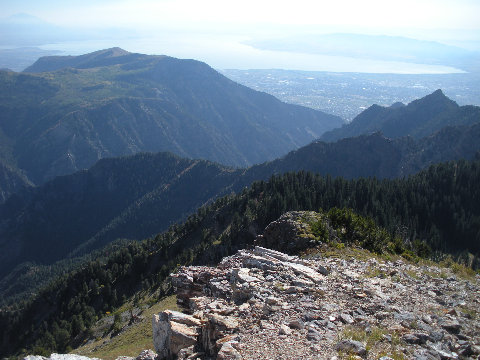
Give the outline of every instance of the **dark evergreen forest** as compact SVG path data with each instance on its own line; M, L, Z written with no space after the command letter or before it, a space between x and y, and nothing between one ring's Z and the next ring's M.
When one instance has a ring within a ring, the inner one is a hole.
M285 212L291 210L323 210L335 225L352 226L352 234L359 231L356 226L384 235L375 237L375 241L356 244L375 252L394 252L413 259L419 256L440 259L447 251L474 268L479 266L480 244L480 158L478 153L474 161L456 161L435 165L417 174L402 179L384 180L365 178L350 180L322 176L307 172L289 173L272 177L267 181L256 182L238 194L222 197L209 206L202 207L182 225L174 225L167 231L145 241L110 245L99 252L96 259L86 261L75 270L66 272L30 299L4 307L0 313L1 343L0 356L19 354L22 348L37 354L69 351L91 336L90 327L108 311L113 310L142 290L156 292L160 298L170 291L166 277L180 265L199 264L214 264L223 257L252 244L257 234L261 234L266 226ZM354 238L343 238L344 242L352 242ZM380 228L371 227L373 220ZM467 249L460 254L456 249Z

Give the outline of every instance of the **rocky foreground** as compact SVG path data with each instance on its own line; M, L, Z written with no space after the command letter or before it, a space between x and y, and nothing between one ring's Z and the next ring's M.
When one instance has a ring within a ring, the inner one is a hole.
M479 278L467 280L457 278L451 271L431 266L418 267L401 261L380 261L373 258L365 260L312 257L307 260L256 246L253 250L241 250L236 255L226 258L216 267L184 267L172 278L179 302L190 315L167 311L153 317L154 342L160 358L199 359L215 358L220 359L328 359L355 356L371 359L478 359L480 352L480 293Z
M267 248L273 246L283 251L294 252L311 246L306 225L297 219L313 214L288 213L268 226L264 234L257 239L258 246L250 250L240 250L235 255L225 258L215 267L197 266L183 267L171 277L179 305L183 308L183 312L165 311L153 316L153 341L155 349L142 352L136 360L191 359L353 359L480 359L480 275L457 276L451 268L443 268L433 265L415 265L399 259L380 258L358 249L328 257L312 250L308 256L298 257ZM52 360L86 360L62 358L53 353ZM117 360L134 359L125 357Z

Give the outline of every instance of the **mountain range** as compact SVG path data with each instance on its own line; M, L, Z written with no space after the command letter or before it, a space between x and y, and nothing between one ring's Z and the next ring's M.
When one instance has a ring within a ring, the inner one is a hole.
M275 159L318 138L328 141L380 131L386 136L394 138L410 135L418 139L432 134L446 126L470 125L480 120L479 107L459 106L439 90L430 95L406 105L398 104L387 107L373 105L345 126L340 118L302 107L283 103L271 96L239 85L224 77L204 63L196 61L130 53L118 47L79 56L45 56L21 73L0 71L0 165L0 203L18 190L33 185L39 185L59 175L64 175L88 168L101 158L129 155L141 152L169 151L183 157L205 159L232 166L242 167Z
M84 255L117 239L141 239L165 230L170 226L183 220L198 208L220 196L241 190L256 180L268 180L272 175L295 171L310 171L318 174L348 178L370 177L387 178L403 177L414 173L434 163L465 158L471 160L480 149L480 123L472 126L447 127L428 137L418 140L410 138L389 139L378 133L345 139L332 143L317 141L290 153L282 158L244 169L235 169L204 160L189 160L167 153L148 154L144 153L122 158L103 159L90 169L70 175L58 177L38 187L28 188L13 195L0 208L0 275L4 276L25 261L48 265L65 258Z
M0 138L5 139L0 150L0 159L22 172L33 184L40 184L55 177L88 168L101 158L128 155L146 151L169 151L184 157L206 159L234 166L245 166L273 159L310 142L328 130L340 126L343 122L340 118L307 108L283 103L270 95L252 90L228 79L204 63L192 60L182 60L164 56L132 54L117 47L80 56L51 56L41 58L23 73L0 71Z
M430 135L446 126L471 125L479 122L480 116L480 108L476 106L459 106L457 103L445 96L443 92L439 89L431 94L419 99L413 101L407 105L400 103L395 103L389 107L385 107L377 105L372 105L357 116L349 123L339 128L334 129L323 134L320 139L326 141L335 141L344 138L380 131L386 136L392 138L396 138L406 136L411 136L417 139Z
M114 325L119 320L136 322L132 314L148 308L169 293L169 274L176 272L184 265L201 265L216 264L221 258L251 246L256 238L268 247L287 249L292 252L305 246L319 248L326 254L333 251L336 263L339 255L346 265L360 257L365 260L365 249L375 252L375 259L367 263L401 263L412 270L412 263L432 254L423 240L427 240L436 249L457 251L470 248L474 255L464 252L460 258L466 264L480 266L478 225L480 220L480 156L472 161L462 160L433 165L417 174L405 178L381 181L373 178L346 180L306 172L288 173L255 183L236 194L228 195L200 208L183 223L172 226L165 232L139 242L124 242L109 246L78 262L54 269L55 279L38 291L48 271L38 266L27 265L16 273L16 283L7 290L15 290L17 301L3 304L0 313L0 356L24 355L30 353L47 355L53 352L70 352L83 344L96 340L95 348L103 348L105 336L111 333L115 346L124 347L114 337L122 327ZM437 264L426 267L421 261L422 269L427 269L429 282L438 277L449 283L458 299L457 283L468 284L475 279L475 272L453 261L451 257L446 257L443 264L450 267L455 276L444 276ZM284 217L278 221L276 232L266 226L287 211L300 210L330 209L314 220L296 211L294 215L304 224L294 232ZM382 274L367 267L366 276L374 280L390 276L398 284L396 272ZM409 284L418 288L417 274L413 272L407 274ZM213 286L214 291L228 287L228 282L221 280ZM304 271L295 264L296 270L290 274L287 281L294 281L296 271ZM199 280L204 281L206 273L201 266ZM295 298L301 298L300 290L293 289ZM135 335L128 338L127 343L138 341ZM307 259L317 258L310 250ZM189 288L198 294L198 286ZM187 275L184 280L191 281L191 275ZM237 267L239 263L227 261ZM365 301L365 294L358 301Z
M207 264L251 244L269 223L288 210L329 210L328 215L347 222L336 229L372 251L383 249L410 259L431 254L430 250L463 254L478 265L480 137L480 107L458 105L439 91L406 105L397 103L389 107L372 106L342 128L324 132L342 124L341 119L306 108L285 104L270 96L234 83L201 62L130 53L118 48L72 57L45 57L22 73L0 71L0 196L0 287L0 348L1 356L20 353L20 348L66 351L95 337L89 331L97 320L139 297L143 289L163 296L168 289L164 282L170 272L187 263ZM317 228L315 242L322 241L325 229ZM360 228L346 231L346 223ZM372 228L375 221L385 229ZM365 226L373 232L364 234Z
M345 56L353 58L408 62L422 64L446 65L472 72L479 72L478 52L433 41L427 41L398 36L374 35L347 33L331 33L329 34L311 34L293 35L289 37L255 40L251 40L246 43L262 50L281 51L341 56Z
M280 152L279 148L296 147L313 135L311 123L326 127L322 113L282 103L271 96L234 84L201 62L129 53L119 47L82 56L41 58L24 74L3 72L3 86L9 89L1 99L5 110L0 133L6 140L0 148L3 160L0 164L0 191L5 204L0 205L0 274L4 276L24 261L51 264L64 258L86 254L119 238L140 239L165 230L169 226L184 219L202 205L222 195L238 191L255 181L291 171L311 171L318 174L351 178L365 177L392 178L413 174L434 163L464 158L471 159L480 148L480 108L473 106L459 106L439 90L407 105L395 104L389 107L371 106L347 125L325 133L322 138L277 159L246 168L233 168L206 160L192 160L168 153L141 153L135 156L103 159L88 170L54 178L59 173L68 173L87 166L99 158L134 153L171 145L177 153L222 159L225 163L246 161L247 154L253 162ZM144 94L155 90L161 93L156 99ZM67 109L77 109L65 115L59 115ZM296 124L287 123L298 116ZM32 108L23 104L35 104Z

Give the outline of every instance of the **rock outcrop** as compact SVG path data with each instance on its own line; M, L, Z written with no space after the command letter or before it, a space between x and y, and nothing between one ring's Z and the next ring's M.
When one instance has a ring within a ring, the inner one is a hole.
M25 357L24 360L99 360L101 359L95 358L91 358L84 356L73 354L62 354L52 353L49 358L42 356L34 355L30 355Z
M74 354L61 354L53 353L48 357L41 356L35 355L29 355L23 358L23 360L102 360L94 357L90 357ZM144 350L136 357L120 356L115 360L154 360L158 359L158 355L152 350Z
M202 324L200 320L191 316L174 311L168 310L153 316L153 338L154 346L157 351L160 358L165 359L169 359L177 356L181 349L187 348L197 343L197 339L200 333L200 327Z
M294 256L256 245L252 250L240 250L235 255L225 258L215 267L199 266L181 267L171 278L182 312L167 310L153 316L153 341L156 352L145 350L135 360L193 359L209 360L304 359L342 359L346 358L438 360L453 359L480 359L480 275L456 273L450 268L442 268L432 264L424 265L410 264L400 258L378 257L359 249L350 249L327 258L311 249L305 257ZM308 221L319 214L308 212L290 212L268 226L263 236L257 237L257 243L295 252L309 247L318 240L309 235ZM77 355L52 354L51 358L29 356L25 360L88 360ZM134 360L122 356L116 360Z
M329 225L325 216L317 212L311 211L292 211L284 213L279 219L270 223L265 229L262 235L258 235L255 240L255 244L262 247L273 249L290 254L294 254L306 249L316 246L318 242L313 235L309 224L320 220L324 222L329 232L329 239L333 241L337 239L336 231Z
M449 270L431 266L419 266L408 264L401 260L391 261L372 258L365 260L356 259L324 258L317 254L305 259L257 246L252 250L241 250L236 254L226 258L216 267L194 266L182 268L171 277L178 299L186 314L166 311L154 317L154 342L161 359L295 359L329 359L346 354L371 359L377 358L432 359L460 359L477 358L480 354L480 278L460 279Z

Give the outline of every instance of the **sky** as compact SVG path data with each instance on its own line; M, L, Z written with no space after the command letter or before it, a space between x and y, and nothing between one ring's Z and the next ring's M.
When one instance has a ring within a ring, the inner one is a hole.
M404 0L400 1L378 0L337 0L333 1L311 0L244 0L240 1L220 0L94 0L0 0L0 10L5 17L17 13L28 13L53 23L62 25L91 27L97 25L136 27L164 27L206 29L211 30L217 25L223 25L228 28L242 27L249 32L248 26L257 27L272 25L303 26L339 26L364 28L401 29L425 29L480 30L480 0Z
M253 53L251 49L243 48L245 40L277 38L287 36L316 33L320 34L336 32L402 36L424 40L432 40L473 50L480 50L480 0L404 0L400 1L378 0L297 0L293 1L273 0L96 0L0 0L0 19L19 13L26 13L56 25L86 29L112 28L127 29L134 37L156 37L159 47L172 52L174 56L184 56L210 60L213 56L201 55L203 47L208 54L210 48L220 47L232 52L233 59L236 51ZM137 49L126 49L131 51L158 52L153 45L141 48L139 44ZM201 38L206 41L205 46L197 45ZM264 54L272 58L275 54ZM172 47L174 41L178 47ZM189 47L193 48L189 56Z

